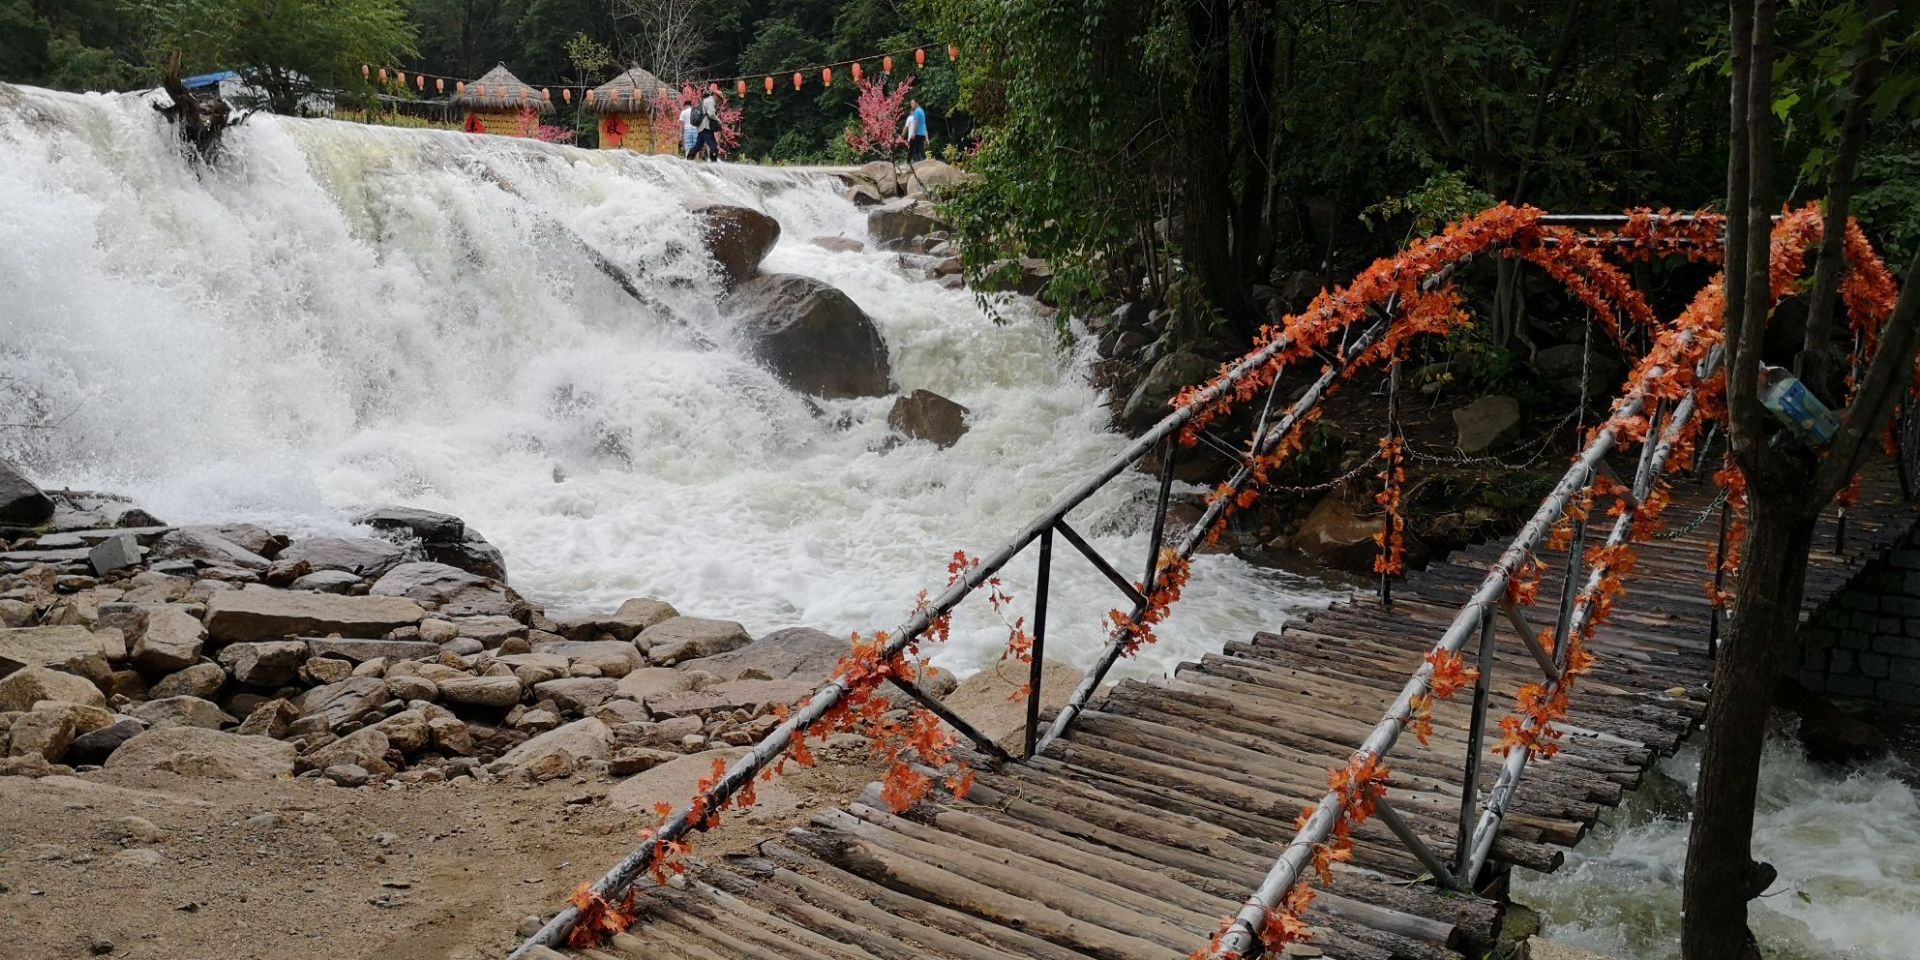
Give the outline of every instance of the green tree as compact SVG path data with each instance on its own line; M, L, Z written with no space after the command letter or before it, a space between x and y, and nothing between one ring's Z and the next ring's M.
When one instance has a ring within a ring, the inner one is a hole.
M141 64L141 51L117 0L70 0L66 2L36 2L32 0L0 0L0 80L55 88L105 90L144 85L152 80Z
M411 0L407 4L408 19L414 26L417 38L418 65L433 72L450 74L457 77L477 77L496 64L511 59L522 50L523 42L517 31L530 4L520 0Z
M147 25L145 42L150 62L160 62L167 51L180 50L188 71L231 69L266 93L268 105L274 112L295 113L302 97L312 92L339 89L359 84L361 64L394 64L415 54L415 27L409 23L399 0L124 0L126 15Z

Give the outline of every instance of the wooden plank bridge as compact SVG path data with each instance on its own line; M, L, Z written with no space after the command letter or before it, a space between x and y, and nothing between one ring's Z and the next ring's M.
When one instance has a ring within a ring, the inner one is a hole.
M601 948L571 951L588 960L730 960L749 957L800 960L1079 960L1177 960L1205 944L1295 835L1295 815L1325 792L1327 770L1345 763L1500 556L1490 545L1466 549L1398 583L1390 605L1368 594L1181 667L1170 679L1120 682L1034 759L995 767L977 755L978 782L965 801L939 792L903 815L888 814L875 785L860 800L827 811L749 855L698 865L668 887L640 883L640 923ZM1702 585L1718 532L1715 490L1698 482L1675 486L1668 537L1644 545L1628 593L1591 645L1598 661L1575 695L1557 757L1535 761L1510 803L1479 893L1446 891L1424 882L1432 873L1376 818L1356 831L1354 857L1306 914L1315 936L1289 955L1419 960L1477 954L1498 935L1503 867L1551 871L1598 817L1680 742L1705 709L1710 612ZM1394 756L1391 795L1400 816L1449 864L1459 815L1471 705L1444 701L1435 708L1431 749L1410 748ZM1862 566L1908 534L1917 514L1885 470L1869 474L1839 544L1840 523L1823 521L1807 582L1807 611L1830 603ZM1520 642L1494 644L1491 693L1502 704L1540 669ZM1542 580L1542 597L1558 591L1556 570Z

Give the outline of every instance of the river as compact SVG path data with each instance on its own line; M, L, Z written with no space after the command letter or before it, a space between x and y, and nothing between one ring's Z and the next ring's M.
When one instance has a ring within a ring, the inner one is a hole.
M458 514L504 550L514 585L555 612L613 606L629 596L661 596L686 613L740 620L754 633L800 624L840 633L891 628L908 613L919 590L940 588L953 551L991 552L1058 492L1124 447L1088 377L1087 345L1062 350L1051 322L1014 303L1003 326L989 321L970 296L907 275L889 252L831 253L808 242L817 235L865 236L864 218L827 176L467 135L256 115L229 132L217 166L187 164L166 124L137 96L73 95L0 85L0 284L6 292L0 399L32 427L0 429L0 451L49 484L124 492L170 523L252 520L299 532L343 532L357 509L398 502ZM951 450L916 442L886 450L888 398L823 403L820 415L740 350L688 204L706 200L757 206L781 221L782 237L763 269L809 275L842 288L879 323L901 389L927 388L971 407L971 431ZM1336 597L1328 586L1224 557L1201 557L1180 608L1130 672L1150 675ZM1103 614L1122 602L1091 566L1062 554L1052 582L1049 654L1086 667L1101 643ZM1150 477L1127 473L1074 516L1123 570L1144 562ZM965 608L937 662L963 675L997 662L1007 628L979 602ZM642 309L589 263L580 240L634 271L657 309ZM1031 599L1032 558L1011 565L1007 583L1021 607Z

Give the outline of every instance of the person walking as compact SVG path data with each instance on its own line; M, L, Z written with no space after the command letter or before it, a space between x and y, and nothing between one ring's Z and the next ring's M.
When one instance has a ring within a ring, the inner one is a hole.
M700 100L700 117L698 137L694 151L696 157L704 150L708 162L718 162L719 152L716 135L720 127L719 114L721 99L718 93L710 89Z
M689 101L684 104L679 116L681 124L683 157L691 160L698 145L698 137L699 131L692 121L693 103Z
M925 110L915 98L910 101L911 109L905 123L905 132L908 142L909 164L925 159L927 138L927 120Z

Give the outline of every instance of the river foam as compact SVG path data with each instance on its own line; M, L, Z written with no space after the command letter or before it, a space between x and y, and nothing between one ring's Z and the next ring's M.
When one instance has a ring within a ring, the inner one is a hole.
M1910 960L1920 949L1920 798L1885 765L1842 776L1812 764L1791 744L1772 742L1765 749L1753 840L1755 856L1779 869L1778 881L1750 907L1750 923L1767 956L1776 960ZM1553 876L1517 871L1513 898L1540 911L1545 937L1623 960L1667 960L1679 957L1680 901L1692 791L1697 776L1698 750L1690 746L1660 764L1658 773L1617 811L1610 811Z
M137 96L67 95L0 85L0 286L6 290L0 400L42 429L0 429L0 451L51 484L124 491L172 523L253 519L302 532L342 532L356 509L395 501L459 514L504 550L515 586L557 610L611 607L630 595L663 596L685 612L738 619L756 633L797 623L842 632L891 628L922 590L940 588L953 550L988 553L1055 495L1120 450L1080 350L1061 350L1051 323L1014 303L1003 326L987 320L968 295L907 277L891 253L832 253L806 242L822 234L864 237L864 217L819 175L566 148L518 140L257 116L230 132L220 164L201 169L182 161L170 131ZM781 221L784 233L765 268L822 278L845 291L881 325L900 387L932 389L972 408L971 431L949 451L912 443L885 451L887 398L826 403L823 417L739 351L687 205L703 199L758 206ZM1134 672L1150 674L1331 599L1328 587L1225 557L1200 558L1186 599ZM1049 653L1083 666L1092 661L1115 592L1078 557L1060 555L1053 580ZM1125 570L1144 563L1146 476L1127 473L1074 516ZM939 662L963 674L996 662L1007 629L977 604L965 609ZM636 271L651 306L638 306L594 267L581 242ZM1031 596L1032 558L1019 558L1006 577L1022 607Z

